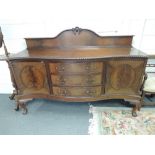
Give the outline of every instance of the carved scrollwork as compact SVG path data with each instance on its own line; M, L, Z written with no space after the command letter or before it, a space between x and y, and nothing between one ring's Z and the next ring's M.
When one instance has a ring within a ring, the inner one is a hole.
M82 30L81 28L77 27L73 28L72 29L72 30L74 34L75 35L79 35Z

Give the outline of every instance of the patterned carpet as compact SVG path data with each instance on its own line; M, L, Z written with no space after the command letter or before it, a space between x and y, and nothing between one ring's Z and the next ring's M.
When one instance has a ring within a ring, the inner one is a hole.
M90 110L91 114L92 112L93 117L90 121L89 134L92 135L154 135L155 133L155 109L153 108L144 108L139 112L138 113L138 117L132 117L131 112L131 108L120 108L118 109L110 107L111 108L105 107L91 107Z

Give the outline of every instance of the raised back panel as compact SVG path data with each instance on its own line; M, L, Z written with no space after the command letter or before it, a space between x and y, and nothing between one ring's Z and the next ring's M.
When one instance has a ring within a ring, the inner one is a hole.
M85 29L81 29L77 27L73 29L66 30L60 33L60 34L53 38L26 38L27 48L54 48L59 47L57 48L69 47L88 46L131 46L133 36L106 36L102 37L90 30Z
M0 28L0 48L2 46L3 36L1 30L1 26Z

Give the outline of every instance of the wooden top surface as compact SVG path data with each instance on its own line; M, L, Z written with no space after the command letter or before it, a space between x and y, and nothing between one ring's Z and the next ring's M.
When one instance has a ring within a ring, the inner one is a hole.
M38 59L42 58L47 59L94 59L98 58L117 57L146 57L146 54L132 47L79 47L77 48L65 48L41 49L42 48L34 49L26 49L19 53L10 55L10 58L14 59L27 58L33 58Z

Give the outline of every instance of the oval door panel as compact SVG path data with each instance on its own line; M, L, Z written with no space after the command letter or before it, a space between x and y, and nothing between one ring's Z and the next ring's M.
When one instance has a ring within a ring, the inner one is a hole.
M29 65L25 66L22 70L20 75L21 79L21 80L23 84L26 88L30 88L41 89L43 86L44 88L44 81L45 81L42 71L37 68L37 67Z
M117 69L113 68L111 74L110 80L111 84L111 86L115 89L127 88L131 86L135 79L135 72L133 68L129 65L128 64L125 64L117 66Z

